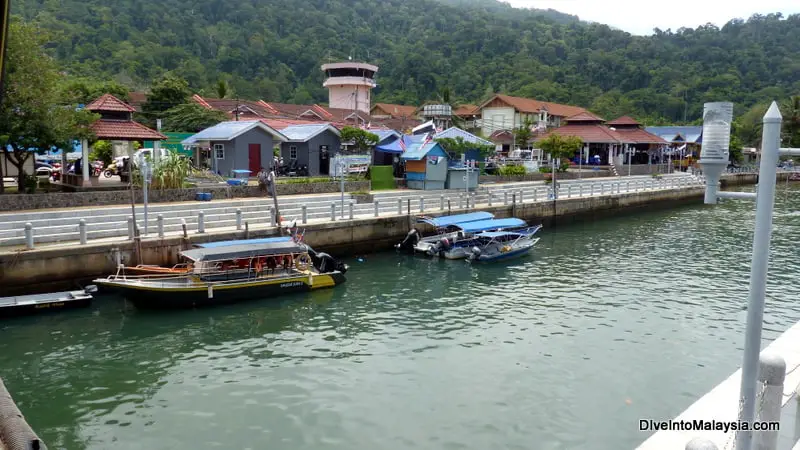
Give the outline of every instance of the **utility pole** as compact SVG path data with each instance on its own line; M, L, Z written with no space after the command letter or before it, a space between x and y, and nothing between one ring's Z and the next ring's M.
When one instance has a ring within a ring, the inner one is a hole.
M2 104L4 89L4 79L7 42L8 30L10 19L9 15L10 13L10 0L0 0L0 105ZM64 154L66 154L66 150L64 150Z

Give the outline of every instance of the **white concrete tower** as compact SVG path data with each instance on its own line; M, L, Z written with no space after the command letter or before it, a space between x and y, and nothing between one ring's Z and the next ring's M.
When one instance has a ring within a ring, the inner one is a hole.
M329 107L356 110L369 114L371 106L371 89L377 86L374 80L378 67L371 64L352 62L333 63L322 65L321 69L328 76L323 84L329 91Z

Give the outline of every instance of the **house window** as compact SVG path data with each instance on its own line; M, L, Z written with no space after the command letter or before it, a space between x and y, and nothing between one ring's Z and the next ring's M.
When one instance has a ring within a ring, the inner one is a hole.
M225 159L225 151L224 144L214 144L214 151L215 159Z
M290 146L290 159L292 160L296 160L297 158L297 146Z

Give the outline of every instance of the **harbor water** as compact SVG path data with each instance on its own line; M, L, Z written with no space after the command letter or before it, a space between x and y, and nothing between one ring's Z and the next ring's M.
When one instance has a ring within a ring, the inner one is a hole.
M481 449L622 449L635 447L650 434L639 430L639 419L670 420L741 365L754 213L753 202L730 201L714 207L695 205L541 230L535 255L495 265L472 265L463 261L438 261L386 253L349 258L348 282L336 289L211 309L168 312L142 312L118 298L100 297L92 308L0 322L0 373L27 419L51 448L78 449ZM778 186L764 337L769 342L800 318L800 253L796 244L800 229L800 188Z

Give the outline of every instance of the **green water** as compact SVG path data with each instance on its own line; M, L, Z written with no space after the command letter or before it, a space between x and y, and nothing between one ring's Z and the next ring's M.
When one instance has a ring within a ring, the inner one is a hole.
M93 309L0 322L0 371L28 420L52 448L81 449L517 449L631 449L648 436L637 429L639 418L670 419L735 370L741 359L754 213L753 203L730 202L714 207L693 206L544 230L534 256L494 266L471 266L464 262L416 259L391 253L367 256L363 263L351 258L347 284L333 290L221 308L167 313L143 313L117 298L100 298ZM777 203L764 342L800 319L797 240L800 229L800 190L785 192L781 186Z

